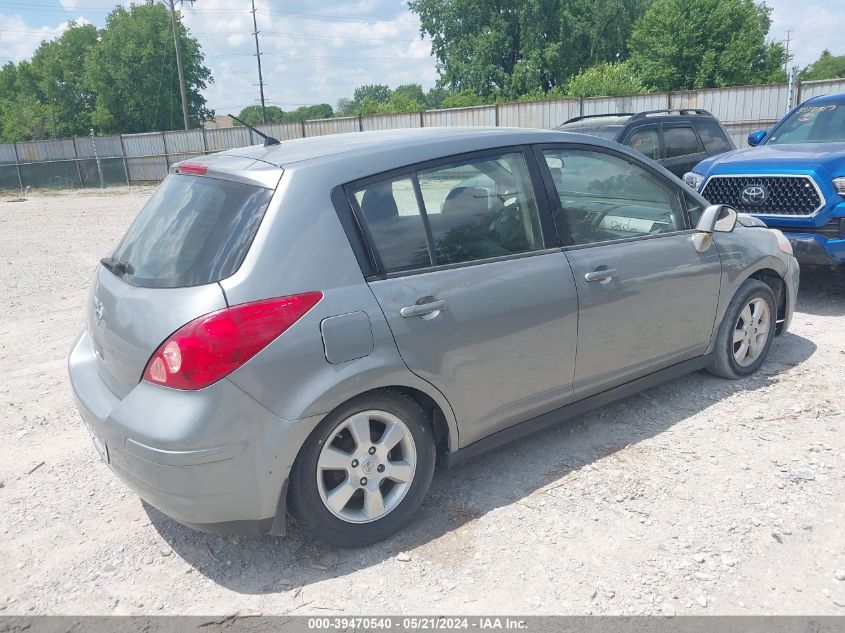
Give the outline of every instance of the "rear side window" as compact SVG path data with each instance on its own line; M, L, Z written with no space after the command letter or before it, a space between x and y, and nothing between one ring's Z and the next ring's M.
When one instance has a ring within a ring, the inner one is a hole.
M731 142L728 140L721 126L715 121L707 119L704 119L695 121L695 126L708 153L721 153L733 149Z
M664 127L664 141L666 149L666 157L670 158L688 155L697 153L701 151L698 140L692 127L682 126L684 127Z
M395 179L378 181L354 192L355 197L372 239L376 246L383 266L387 271L395 272L428 266L431 264L423 218L416 200L413 183L409 175Z
M115 259L127 265L127 271L122 278L133 285L154 288L169 288L193 286L217 282L234 274L240 266L253 240L272 195L272 191L261 187L200 176L170 175L162 183L133 222L113 255Z
M393 178L375 181L351 189L384 272L393 273L433 266L463 263L543 249L538 211L529 174L522 153L515 152L481 157L457 163L446 164Z

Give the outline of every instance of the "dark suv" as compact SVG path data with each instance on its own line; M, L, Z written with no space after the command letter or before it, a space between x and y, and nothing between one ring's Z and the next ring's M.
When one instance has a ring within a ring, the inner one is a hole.
M705 158L735 149L734 144L717 118L704 109L674 109L643 112L589 115L572 118L556 128L563 131L594 135L626 145L654 160L679 177Z

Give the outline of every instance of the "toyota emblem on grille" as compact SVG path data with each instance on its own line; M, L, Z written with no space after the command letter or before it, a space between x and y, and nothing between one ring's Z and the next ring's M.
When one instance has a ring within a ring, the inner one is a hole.
M767 190L761 185L749 185L743 189L740 195L740 198L742 202L753 205L760 204L766 200L767 196Z

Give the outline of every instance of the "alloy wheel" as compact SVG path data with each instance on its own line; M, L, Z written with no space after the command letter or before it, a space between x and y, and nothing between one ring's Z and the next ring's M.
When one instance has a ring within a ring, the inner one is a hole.
M733 356L738 365L746 367L754 363L760 356L765 347L771 325L770 312L768 304L764 299L758 297L750 300L742 310L736 323L733 334Z
M409 428L397 417L385 411L369 410L348 417L336 427L321 450L317 463L317 487L322 502L334 516L351 523L366 523L378 520L394 510L406 495L414 477L417 460L415 443Z

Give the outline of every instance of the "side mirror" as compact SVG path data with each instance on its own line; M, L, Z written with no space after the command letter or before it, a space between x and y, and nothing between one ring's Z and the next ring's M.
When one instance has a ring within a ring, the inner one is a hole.
M767 130L757 130L749 134L747 138L748 145L754 147L759 145L765 138L767 134Z
M737 220L737 211L731 207L726 205L710 205L703 212L696 228L697 233L693 237L693 242L698 252L704 252L709 249L712 238L714 232L730 232L734 230Z

